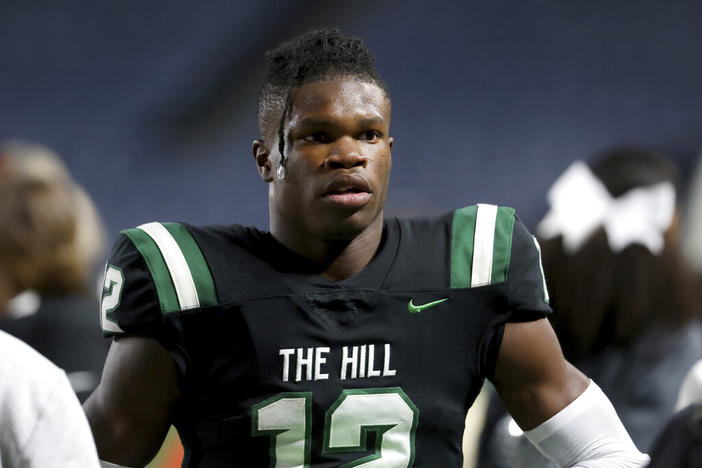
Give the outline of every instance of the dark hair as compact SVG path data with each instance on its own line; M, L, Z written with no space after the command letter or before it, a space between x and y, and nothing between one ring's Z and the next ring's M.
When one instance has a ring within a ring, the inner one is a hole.
M283 131L286 116L290 109L294 89L304 83L318 81L341 76L352 76L376 84L389 96L386 85L375 68L373 56L362 39L342 36L338 30L314 30L301 35L266 52L267 65L258 101L258 120L260 133L263 138L277 126L281 158L284 158L284 147L285 143Z
M688 322L696 312L698 304L694 274L683 255L677 237L672 233L666 236L663 251L657 256L641 245L631 245L617 254L610 249L605 231L601 227L574 253L566 252L560 237L540 241L542 245L543 264L547 279L553 313L551 319L567 358L575 362L585 359L607 346L629 345L645 331L656 326L678 327ZM620 196L630 189L668 181L676 185L678 181L678 174L674 165L660 154L642 148L620 147L603 154L590 165L593 173L600 179L614 197Z
M645 148L634 146L620 146L600 154L595 159L590 165L592 172L601 180L612 196L619 197L629 190L636 187L643 187L663 182L671 182L678 191L679 187L679 175L676 166L662 154Z

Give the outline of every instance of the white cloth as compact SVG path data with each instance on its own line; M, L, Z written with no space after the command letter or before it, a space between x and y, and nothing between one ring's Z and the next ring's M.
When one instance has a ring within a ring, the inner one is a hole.
M680 388L677 401L675 408L678 411L683 409L692 404L698 403L702 402L702 360L698 360L693 366L686 375Z
M664 245L664 233L671 224L675 210L675 189L669 181L649 186L633 188L617 198L612 197L603 183L593 174L585 163L578 161L570 166L557 180L549 190L548 195L550 209L536 229L538 234L546 239L562 235L564 246L568 252L575 252L598 227L604 227L611 250L616 253L633 244L640 244L656 255L660 253Z
M87 420L64 372L23 342L0 330L0 468L100 468L98 456Z

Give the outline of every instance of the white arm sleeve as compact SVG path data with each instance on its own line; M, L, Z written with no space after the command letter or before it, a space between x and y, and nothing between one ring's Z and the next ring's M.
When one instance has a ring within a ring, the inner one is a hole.
M525 434L541 453L562 467L593 468L605 468L609 467L625 468L646 466L650 460L648 456L639 452L618 417L612 404L596 384L591 380L586 390L577 398L562 410L545 422Z

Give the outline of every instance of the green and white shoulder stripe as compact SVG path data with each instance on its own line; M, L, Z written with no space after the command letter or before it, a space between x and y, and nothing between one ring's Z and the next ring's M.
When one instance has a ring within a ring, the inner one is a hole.
M514 221L514 209L487 204L479 204L454 211L452 228L451 251L451 265L450 288L462 288L482 286L506 281L509 269Z
M131 240L145 261L155 285L162 313L212 306L219 304L213 278L208 265L199 247L185 226L179 223L162 223L152 222L122 232Z

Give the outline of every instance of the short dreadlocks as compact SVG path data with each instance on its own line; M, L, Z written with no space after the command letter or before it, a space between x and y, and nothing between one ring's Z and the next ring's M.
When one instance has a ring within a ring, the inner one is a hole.
M376 84L389 96L387 87L374 65L374 58L362 39L342 36L338 30L314 30L301 35L266 52L267 65L258 101L258 121L260 134L265 138L272 129L277 129L279 140L279 149L283 165L285 158L285 141L283 133L285 120L292 104L292 96L294 89L304 83L319 81L342 76L351 76Z

